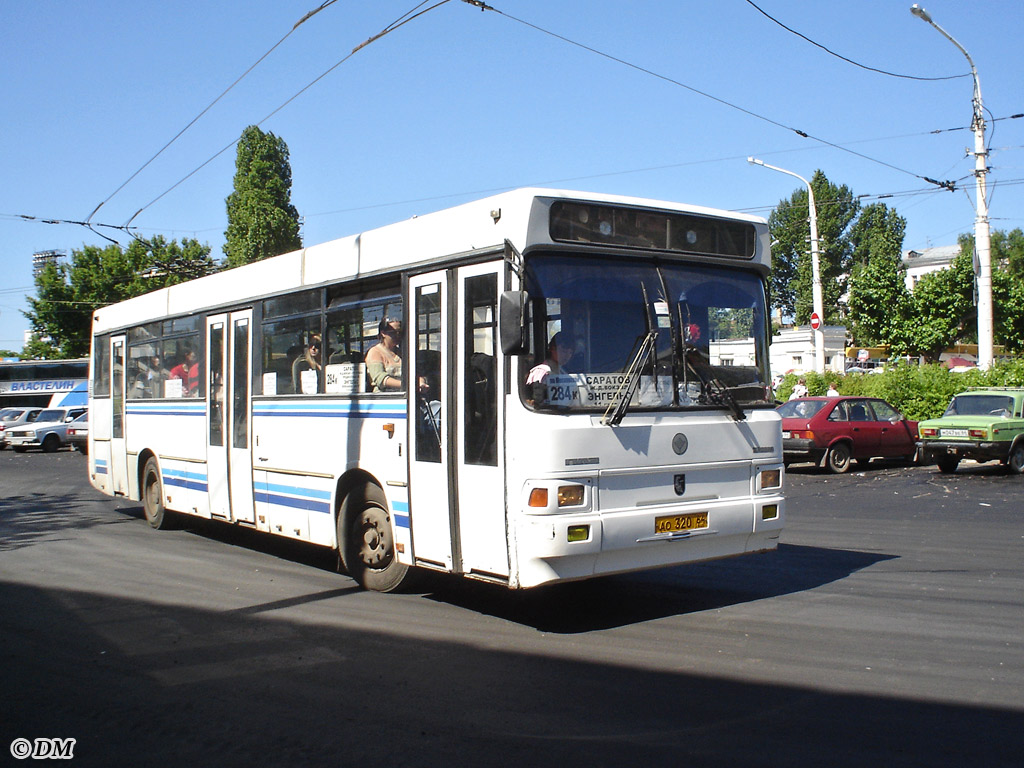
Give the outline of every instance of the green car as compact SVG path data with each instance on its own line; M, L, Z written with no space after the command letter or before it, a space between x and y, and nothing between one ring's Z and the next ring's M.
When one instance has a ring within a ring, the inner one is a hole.
M954 397L942 417L919 422L921 458L926 463L936 462L943 473L953 473L963 458L982 462L999 460L1016 473L1024 473L1024 388L991 387L968 390Z

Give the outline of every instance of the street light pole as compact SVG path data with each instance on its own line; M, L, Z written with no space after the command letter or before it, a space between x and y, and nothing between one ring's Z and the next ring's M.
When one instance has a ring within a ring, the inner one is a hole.
M975 245L977 257L978 366L982 369L990 368L993 361L993 320L990 228L986 182L987 166L987 151L985 145L985 125L979 77L972 58L963 46L932 19L925 9L914 3L910 9L911 13L925 21L956 46L969 62L974 83L972 100L976 189Z
M761 160L753 157L748 157L748 162L795 177L804 183L807 187L809 200L810 243L812 270L812 298L813 312L819 319L819 325L817 329L812 328L815 347L815 372L823 374L825 370L824 325L823 298L819 260L819 245L815 199L812 186L808 180L794 172L768 164Z

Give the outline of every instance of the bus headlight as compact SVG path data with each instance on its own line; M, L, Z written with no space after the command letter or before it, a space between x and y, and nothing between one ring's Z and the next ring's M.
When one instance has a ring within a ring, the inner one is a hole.
M578 506L584 503L584 486L580 485L567 485L558 487L558 507Z
M782 471L778 468L774 469L763 470L759 472L759 487L761 491L770 490L776 490L781 488L782 484Z

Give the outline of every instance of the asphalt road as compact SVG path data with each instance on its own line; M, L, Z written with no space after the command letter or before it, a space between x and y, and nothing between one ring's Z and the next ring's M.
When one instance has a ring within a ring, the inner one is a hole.
M17 455L0 452L0 764L17 764L8 747L17 738L75 738L74 765L377 766L1020 766L1024 761L1024 478L966 464L952 477L927 468L874 467L837 478L793 466L787 476L790 518L777 553L518 593L452 578L432 578L415 594L384 595L361 592L323 550L202 522L165 533L149 529L136 502L106 498L87 486L84 457L71 453Z

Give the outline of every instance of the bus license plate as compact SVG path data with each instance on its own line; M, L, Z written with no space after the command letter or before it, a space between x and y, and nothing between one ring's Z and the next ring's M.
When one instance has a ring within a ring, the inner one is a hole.
M655 533L670 533L694 530L703 529L708 527L708 511L701 512L659 517L655 517Z

